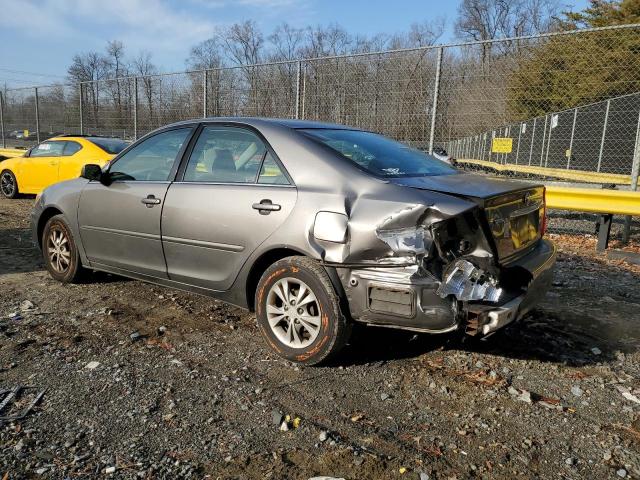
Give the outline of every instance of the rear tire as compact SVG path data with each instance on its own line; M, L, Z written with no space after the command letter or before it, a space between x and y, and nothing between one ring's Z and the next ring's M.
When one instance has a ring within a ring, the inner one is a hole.
M4 197L10 199L14 199L18 197L19 193L18 184L14 174L9 170L3 170L0 174L0 191Z
M80 283L86 276L88 272L82 266L78 250L70 229L63 215L55 215L47 221L42 234L42 250L46 267L51 276L56 280L62 283Z
M312 259L300 256L284 258L270 266L264 273L259 281L255 296L256 314L259 327L269 347L280 356L291 361L307 365L315 365L326 361L337 354L349 340L352 325L341 311L340 300L325 269Z

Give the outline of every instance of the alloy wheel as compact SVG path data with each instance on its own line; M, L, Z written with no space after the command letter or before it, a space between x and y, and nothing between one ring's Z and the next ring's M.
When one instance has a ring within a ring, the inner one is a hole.
M279 279L270 289L267 296L266 310L268 323L272 331L280 341L288 347L298 349L307 347L313 343L319 334L321 325L321 315L317 298L309 286L301 280L291 277Z
M16 187L14 179L10 172L4 172L0 178L0 188L4 196L9 197L9 198L13 196L15 192Z
M65 273L68 269L71 263L71 254L69 240L65 231L58 226L53 226L50 231L48 239L48 254L51 267L58 273Z

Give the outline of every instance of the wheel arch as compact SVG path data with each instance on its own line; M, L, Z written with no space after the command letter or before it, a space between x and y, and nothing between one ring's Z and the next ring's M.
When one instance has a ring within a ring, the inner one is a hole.
M246 302L247 307L251 312L255 311L255 295L260 278L270 265L284 258L292 256L302 256L314 259L313 257L301 250L293 248L288 247L276 247L262 253L253 263L246 278L245 286ZM347 303L346 296L343 286L340 280L335 267L324 266L337 294L341 300L341 305L344 309L345 313L349 311Z
M42 236L45 226L49 219L57 215L63 214L63 212L57 208L52 206L49 206L43 211L38 220L37 229L37 238L39 247L42 249Z
M253 263L247 275L247 279L245 283L246 297L246 302L247 306L250 311L255 311L255 295L259 281L262 275L267 269L271 265L281 259L292 256L308 256L302 251L289 247L276 247L262 253Z

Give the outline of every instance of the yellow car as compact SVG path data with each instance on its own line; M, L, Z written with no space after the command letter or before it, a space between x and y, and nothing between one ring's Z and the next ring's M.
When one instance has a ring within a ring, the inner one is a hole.
M50 139L27 151L24 156L11 158L0 162L0 191L5 198L14 198L20 194L37 194L50 185L61 181L78 177L84 164L98 164L102 167L129 144L122 140L115 138L91 136L58 136Z

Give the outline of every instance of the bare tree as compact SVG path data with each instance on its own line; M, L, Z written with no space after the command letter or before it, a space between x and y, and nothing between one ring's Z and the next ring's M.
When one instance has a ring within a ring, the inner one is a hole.
M147 104L149 115L149 124L154 125L154 110L153 106L154 94L153 75L158 74L158 69L152 61L152 56L150 52L146 51L142 51L133 61L132 65L136 74L141 77L145 99Z
M444 18L440 17L430 21L426 21L419 23L415 23L411 24L410 29L407 35L407 47L420 47L431 46L437 43L444 33L446 23Z
M558 0L462 0L458 8L458 16L455 26L458 36L463 39L476 41L489 40L505 37L512 37L536 34L549 30L560 10ZM514 44L508 43L502 43L502 54L513 50ZM492 44L485 44L483 48L483 59L492 51Z
M223 58L222 45L219 36L215 36L201 42L195 46L191 48L189 55L185 62L189 70L206 70L220 68L223 64Z
M122 124L123 116L123 110L128 110L128 107L123 108L123 89L124 91L124 96L129 100L131 91L128 85L128 80L123 81L121 77L128 76L128 69L124 59L125 55L124 45L121 41L113 40L108 42L106 49L106 55L105 59L109 69L109 77L115 79L106 83L106 87L112 98L116 113L115 117L116 123L113 127L119 128L125 126ZM124 89L122 84L124 81Z
M82 96L82 101L85 105L90 101L94 127L98 128L99 96L98 81L104 78L108 75L109 69L108 63L104 56L97 52L89 52L81 54L76 54L73 58L72 63L67 72L72 82L84 84L80 91Z
M235 24L221 32L220 36L231 61L239 65L248 65L260 63L263 58L264 39L263 35L255 21L250 20L239 24Z
M271 52L269 56L271 61L293 60L301 57L301 50L304 40L304 30L293 27L287 23L283 23L277 27L268 38Z

